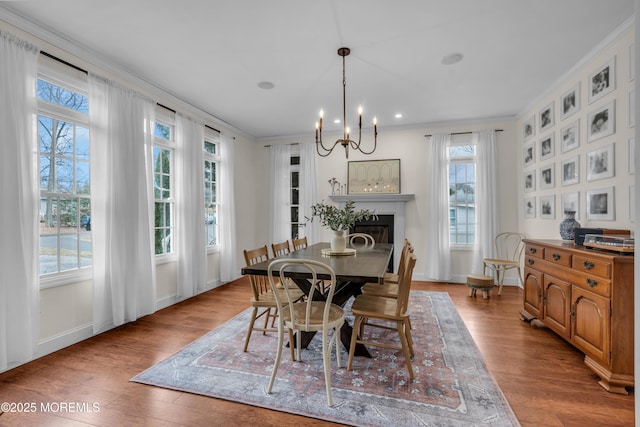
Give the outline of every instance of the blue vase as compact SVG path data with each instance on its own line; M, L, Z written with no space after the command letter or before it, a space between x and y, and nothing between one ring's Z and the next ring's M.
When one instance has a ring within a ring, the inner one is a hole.
M565 211L565 218L560 224L560 235L563 240L574 240L575 234L575 229L580 227L580 223L575 220L575 211Z

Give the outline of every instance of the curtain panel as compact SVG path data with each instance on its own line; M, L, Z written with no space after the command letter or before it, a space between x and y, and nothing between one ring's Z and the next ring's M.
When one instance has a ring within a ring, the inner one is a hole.
M425 225L425 238L427 250L425 274L429 280L448 281L451 277L451 267L449 209L449 178L448 151L451 140L451 134L434 134L429 145L427 159L427 203L425 207L427 221Z
M291 234L290 191L290 168L291 146L288 144L279 144L270 146L270 190L271 194L270 211L270 243L282 242L289 239Z
M221 133L221 149L220 154L221 158L220 173L221 184L220 191L220 225L219 236L221 248L220 259L220 279L223 284L239 277L240 275L236 250L235 198L233 189L234 177L234 148L233 139L229 140L224 133Z
M299 204L300 208L299 217L300 221L305 221L305 218L311 218L312 214L310 207L318 202L317 177L316 173L317 165L316 147L314 142L300 143L300 195ZM320 226L319 221L307 222L303 231L308 240L309 244L317 243L319 240Z
M475 197L476 209L476 238L474 243L473 254L472 273L477 274L482 273L483 266L482 259L494 257L494 238L497 233L499 221L498 214L497 167L496 131L489 131L473 132L472 141L476 150L476 193Z
M193 120L180 113L176 113L176 172L175 176L176 192L176 245L178 260L178 274L177 295L179 300L186 299L204 291L206 283L206 230L204 218L204 125Z
M152 174L153 170L152 145L155 103L132 91L93 74L89 73L89 79L92 203L92 227L94 247L94 329L95 333L123 324L155 311L156 288L153 231L154 220Z
M0 282L0 372L33 359L35 354L38 336L39 308L39 273L38 269L39 249L38 229L39 223L39 185L36 156L38 149L34 132L37 114L35 94L39 48L0 30L0 144L2 151L0 158L0 193L3 206L0 210L0 268L2 275Z

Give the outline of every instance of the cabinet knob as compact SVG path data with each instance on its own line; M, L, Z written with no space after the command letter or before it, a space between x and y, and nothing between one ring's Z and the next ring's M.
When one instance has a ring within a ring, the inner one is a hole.
M586 261L583 262L583 267L587 270L593 269L594 267L594 263L589 261L584 260Z
M552 258L554 261L558 261L561 257L559 254L555 253L552 254Z
M592 279L588 278L586 280L588 286L590 287L594 287L598 285L598 284L597 280Z
M536 262L532 259L530 257L527 261L530 266L534 264Z
M535 254L537 251L537 249L533 247L531 247L530 246L529 251L531 254Z

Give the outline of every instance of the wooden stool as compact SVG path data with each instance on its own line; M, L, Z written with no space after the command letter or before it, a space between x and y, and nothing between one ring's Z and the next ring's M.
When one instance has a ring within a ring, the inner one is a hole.
M483 291L483 299L488 299L490 295L490 291L494 286L494 280L493 276L483 275L477 275L473 274L467 276L467 285L470 289L469 296L475 298L477 289Z

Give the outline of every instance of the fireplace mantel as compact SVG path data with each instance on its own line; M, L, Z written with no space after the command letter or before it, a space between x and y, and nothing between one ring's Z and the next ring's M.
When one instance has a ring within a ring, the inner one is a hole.
M414 194L397 194L374 193L370 194L344 195L332 195L328 197L338 204L342 209L346 203L351 200L355 202L355 210L366 209L374 211L376 214L385 215L389 214L394 216L394 252L400 255L405 237L405 204L415 198ZM394 269L397 271L399 260L399 255L394 257Z

